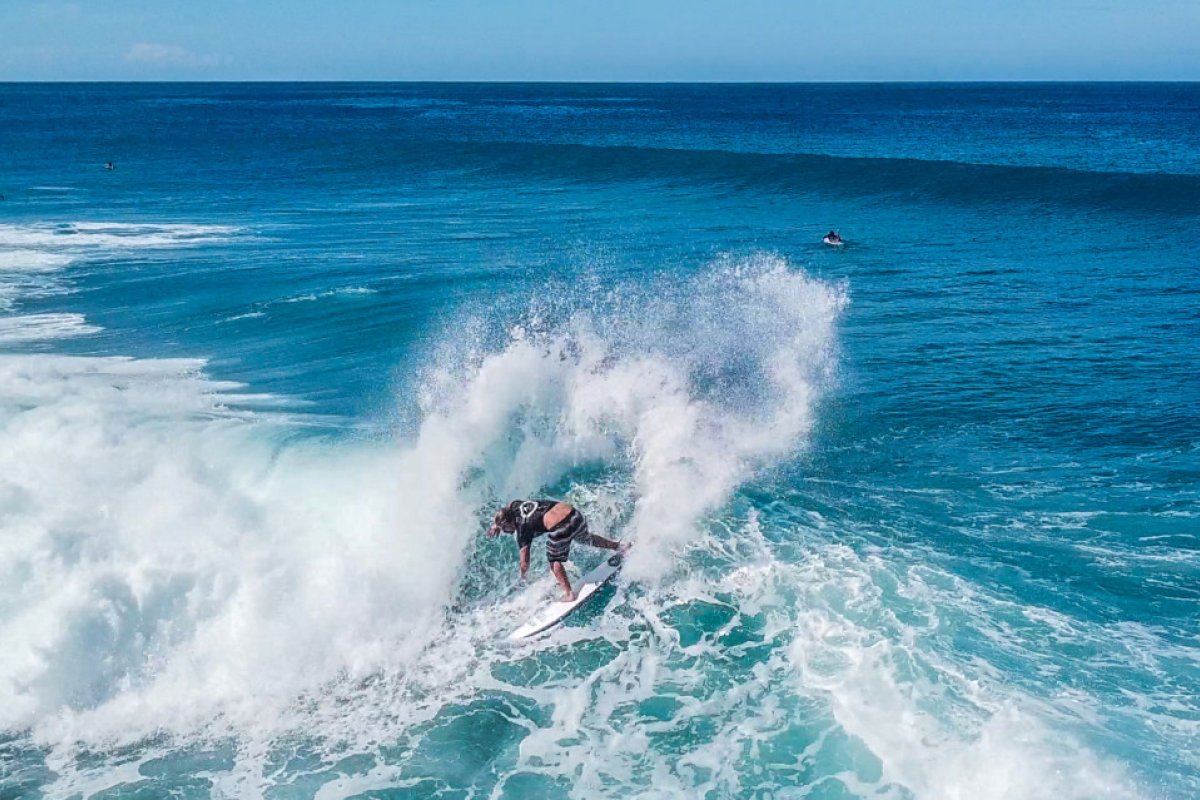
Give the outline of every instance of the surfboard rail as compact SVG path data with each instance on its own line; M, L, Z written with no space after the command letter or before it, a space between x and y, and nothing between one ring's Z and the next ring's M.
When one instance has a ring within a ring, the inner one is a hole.
M577 583L576 597L575 601L551 601L527 623L514 630L509 636L509 640L522 640L544 632L559 624L588 600L609 580L622 568L624 558L622 553L615 553L600 564L580 577Z

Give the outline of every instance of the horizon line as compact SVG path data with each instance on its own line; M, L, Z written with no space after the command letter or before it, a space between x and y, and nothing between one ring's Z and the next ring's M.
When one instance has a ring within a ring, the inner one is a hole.
M913 79L891 80L865 79L787 80L586 80L466 79L306 79L301 78L271 79L202 79L190 78L149 80L145 79L57 79L35 80L0 78L0 85L113 84L145 84L149 85L174 84L427 84L454 85L619 85L752 85L769 86L792 85L938 85L1057 84L1200 84L1200 78L1166 79L1072 79L1050 78L960 79Z

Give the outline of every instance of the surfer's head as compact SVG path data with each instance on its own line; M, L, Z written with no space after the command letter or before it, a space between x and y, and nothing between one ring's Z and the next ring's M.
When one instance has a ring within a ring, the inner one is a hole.
M489 536L495 536L500 532L511 533L516 530L518 519L520 500L515 500L497 511L494 516L494 520L492 525L488 530Z

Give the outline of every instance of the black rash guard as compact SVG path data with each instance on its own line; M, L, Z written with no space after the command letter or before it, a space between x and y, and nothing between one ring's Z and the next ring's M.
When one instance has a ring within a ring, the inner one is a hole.
M521 502L517 508L517 521L515 531L518 547L523 548L530 545L536 537L547 532L544 522L544 515L560 502L556 500L544 500L526 500Z

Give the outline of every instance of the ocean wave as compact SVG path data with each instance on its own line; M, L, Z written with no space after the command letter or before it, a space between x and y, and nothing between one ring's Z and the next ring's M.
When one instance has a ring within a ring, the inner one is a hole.
M282 303L289 303L311 302L321 299L333 297L351 297L378 293L376 289L360 286L351 286L349 287L340 287L317 292L313 292L284 298L273 302Z
M0 224L0 310L11 312L24 299L68 292L69 280L56 275L82 260L128 251L197 246L230 238L239 232L237 228L216 225L127 223L81 221L65 223ZM102 328L86 322L82 315L73 313L44 313L32 315L0 317L0 345L77 337L98 333Z
M661 576L704 512L721 503L758 462L789 453L811 426L811 404L828 363L833 325L843 301L838 291L770 260L717 267L694 287L705 300L654 316L574 314L567 327L541 330L533 320L492 353L446 365L463 382L455 394L434 377L427 387L426 417L414 441L395 447L332 447L313 442L277 450L269 424L237 425L215 413L229 387L212 383L189 363L65 361L32 356L0 363L26 375L0 382L5 388L0 498L22 498L9 519L19 531L0 605L14 612L3 636L0 678L18 699L1 711L0 728L31 728L42 746L71 748L73 741L135 740L157 729L189 735L202 730L271 737L313 724L304 697L355 691L358 681L464 667L423 660L426 649L443 637L481 509L495 497L536 490L571 473L573 463L613 461L638 498L629 530L640 548L630 575ZM664 352L660 324L690 325L697 338L711 330L716 355L753 330L741 355L767 376L762 407L745 413L693 394L708 380L699 353ZM599 527L614 526L599 495L585 502ZM490 627L513 622L512 613L490 616ZM493 647L469 637L448 647Z
M262 311L250 311L226 317L221 321L226 322L232 322L247 319L261 318L266 316L266 312Z
M212 242L229 238L240 231L236 227L216 225L126 223L81 221L77 222L22 224L0 224L0 248L54 250L135 249L185 246Z
M202 764L212 794L342 796L379 788L541 796L561 790L590 796L798 794L812 790L859 797L1138 797L1125 766L1095 754L1084 739L1086 698L1048 699L1012 683L999 663L1030 643L1002 636L1014 613L1098 642L1105 632L1154 650L1153 631L1091 629L1011 603L940 568L855 541L856 530L816 513L793 519L773 501L750 503L763 475L807 450L822 398L837 383L837 329L849 303L847 286L815 279L775 255L718 259L691 277L499 298L503 322L490 305L450 321L416 377L422 415L413 433L390 441L336 441L300 436L288 418L243 411L246 387L209 378L205 361L0 356L0 507L9 531L0 565L0 691L0 728L53 770L43 781L57 797L135 784L144 792L170 792L172 764ZM566 498L583 510L596 530L635 542L624 577L578 624L514 647L504 637L554 590L541 562L526 585L511 588L516 553L479 536L486 512L505 499L542 493ZM953 635L964 626L995 636L995 657L955 658Z
M1053 167L1013 166L895 158L849 157L812 154L776 154L710 150L491 141L428 143L408 155L434 162L442 158L452 165L475 159L489 169L537 175L548 180L631 181L680 180L802 194L830 190L840 196L887 196L908 202L924 200L977 204L981 202L1061 205L1134 212L1194 215L1200 191L1200 175L1096 172Z
M465 101L442 98L420 98L397 96L368 97L342 98L332 101L324 99L302 101L307 104L328 105L361 109L418 109L456 107L468 107Z
M1101 757L1056 725L1062 712L1020 688L1004 686L985 662L977 664L974 676L965 675L957 664L944 660L936 640L940 627L963 615L978 614L986 627L995 624L982 606L990 601L933 567L916 567L904 574L875 556L861 557L843 546L820 547L798 567L783 567L801 596L796 617L797 633L788 652L801 690L825 699L839 728L863 743L880 762L882 783L902 786L914 797L933 800L965 797L999 800L1010 798L1134 798L1143 794L1122 763ZM836 585L840 590L820 596Z
M76 259L72 256L67 254L28 249L13 249L11 250L0 250L0 273L23 272L47 272L61 269L69 265Z
M88 323L83 315L74 313L43 313L0 317L0 344L13 344L71 338L96 334L104 329L99 326Z

